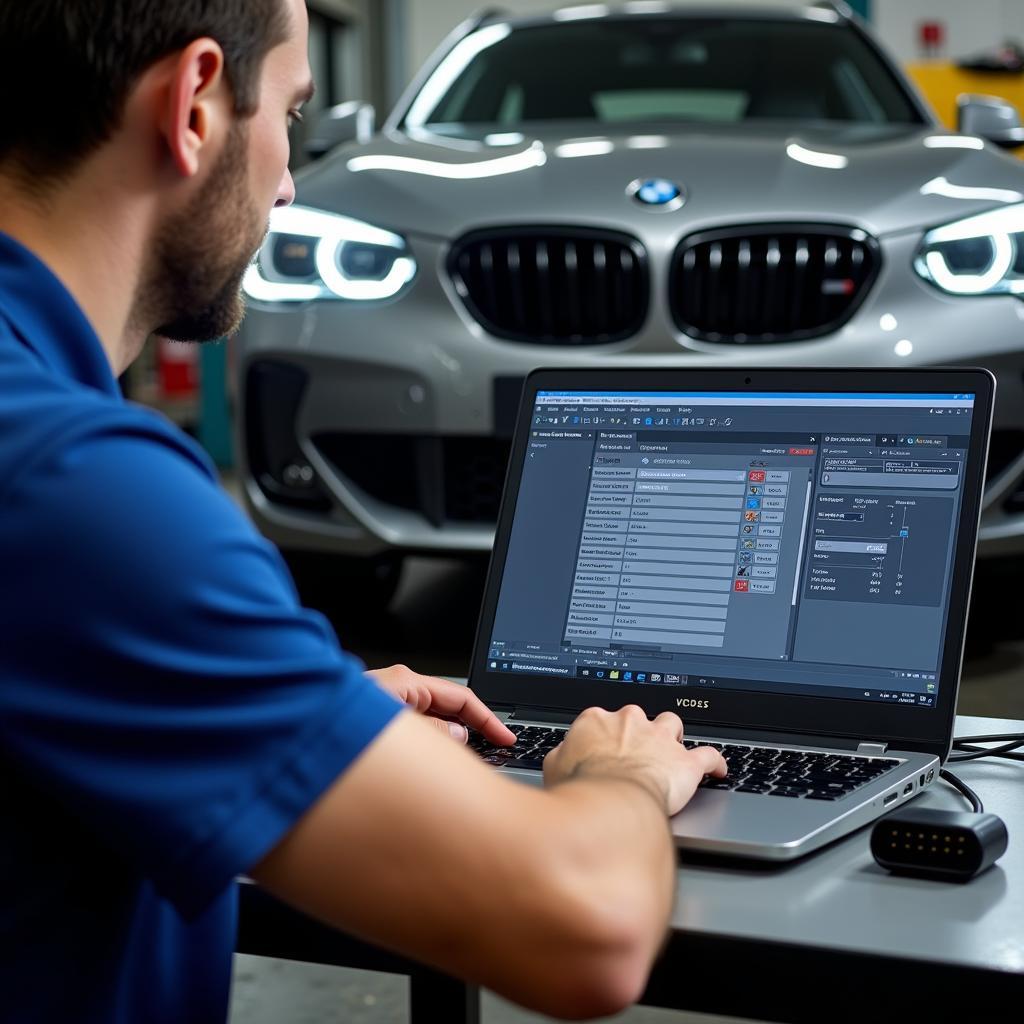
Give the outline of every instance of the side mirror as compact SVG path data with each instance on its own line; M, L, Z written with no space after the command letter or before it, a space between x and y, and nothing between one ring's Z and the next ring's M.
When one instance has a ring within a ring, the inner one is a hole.
M375 126L375 111L372 105L356 101L350 101L330 108L320 113L314 122L310 133L305 144L306 153L313 159L321 157L335 147L344 143L355 141L364 142L369 140L373 134Z
M958 97L958 131L963 134L978 136L1006 149L1024 145L1024 130L1020 114L1015 106L997 97L965 94Z

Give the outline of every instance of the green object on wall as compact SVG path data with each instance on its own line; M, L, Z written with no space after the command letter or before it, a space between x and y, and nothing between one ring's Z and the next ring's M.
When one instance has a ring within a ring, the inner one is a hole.
M850 7L866 21L870 21L871 0L846 0Z
M200 348L200 402L198 432L199 441L217 465L222 468L230 468L234 463L230 412L227 389L227 343L222 341L215 343L205 343Z

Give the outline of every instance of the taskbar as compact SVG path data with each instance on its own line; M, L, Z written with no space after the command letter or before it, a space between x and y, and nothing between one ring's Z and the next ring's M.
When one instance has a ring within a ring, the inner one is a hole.
M929 684L929 692L854 687L826 684L789 684L746 679L640 670L545 663L510 657L492 657L486 664L491 672L572 679L576 681L650 687L677 686L726 690L769 692L781 695L815 696L928 707L934 707L937 697L934 684Z

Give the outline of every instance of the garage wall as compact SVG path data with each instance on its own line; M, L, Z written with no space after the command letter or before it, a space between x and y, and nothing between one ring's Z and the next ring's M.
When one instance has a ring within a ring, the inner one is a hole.
M407 81L404 9L409 0L306 0L310 15L310 57L319 92L307 109L314 112L320 105L356 99L372 103L381 111L388 109ZM330 26L331 45L330 68L324 66L324 51L318 37L324 34L325 24Z
M946 43L942 57L952 60L988 49L1009 38L1024 42L1024 4L1019 0L881 0L871 0L872 26L889 50L902 64L922 59L918 43L919 24L925 21L935 21L944 23Z

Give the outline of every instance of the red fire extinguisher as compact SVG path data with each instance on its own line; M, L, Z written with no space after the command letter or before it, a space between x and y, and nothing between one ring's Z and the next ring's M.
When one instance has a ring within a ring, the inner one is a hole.
M157 361L157 373L159 389L163 397L171 398L183 398L194 394L198 387L198 345L171 341L162 338L158 340Z

